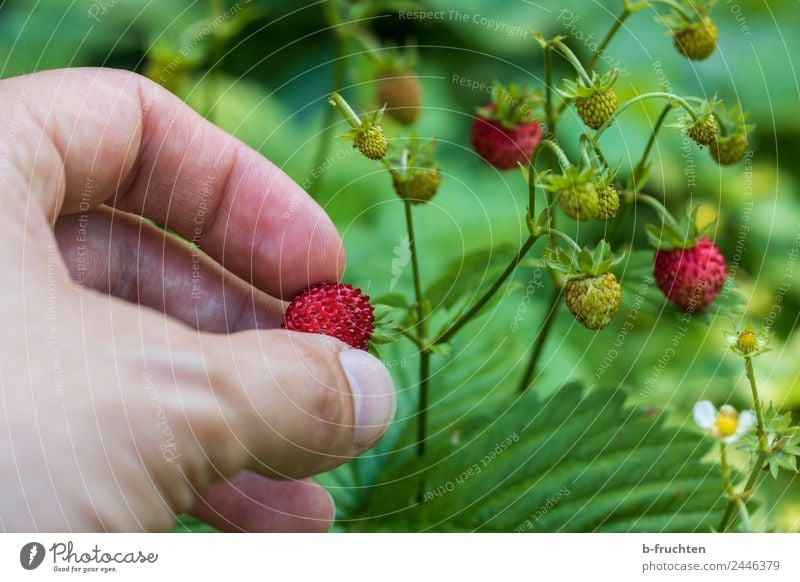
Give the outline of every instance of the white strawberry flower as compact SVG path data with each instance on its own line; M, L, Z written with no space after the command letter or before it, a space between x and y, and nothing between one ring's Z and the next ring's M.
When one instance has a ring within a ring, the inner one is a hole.
M727 444L731 444L737 442L746 434L752 430L756 423L756 418L754 412L747 410L740 413L732 406L724 405L718 410L710 401L704 400L698 402L693 409L693 417L698 426L708 431L713 438L718 439Z

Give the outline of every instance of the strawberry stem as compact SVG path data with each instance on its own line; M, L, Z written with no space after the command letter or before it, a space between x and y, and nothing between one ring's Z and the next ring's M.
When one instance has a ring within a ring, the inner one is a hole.
M337 92L333 92L330 97L329 102L335 109L339 111L346 121L355 129L360 128L362 124L361 120L343 97Z
M423 305L423 299L416 241L412 215L411 204L408 200L407 182L403 182L404 204L406 223L412 267L413 283L417 307L417 317L416 328L424 346L427 341L427 322ZM425 452L425 446L427 438L427 418L430 360L430 351L426 346L420 350L419 386L420 388L418 402L418 433L417 452L418 456L423 456Z
M619 30L627 18L638 8L631 7L626 4L620 16L616 18L614 23L598 46L586 68L588 72L592 72L596 64L613 38Z
M752 363L752 357L745 355L745 370L751 389L757 422L756 429L759 442L759 453L748 479L741 493L730 501L722 520L719 531L724 533L731 526L732 522L738 515L734 515L737 509L741 510L753 493L758 478L770 452L770 448L766 435L764 417Z
M593 139L593 141L596 145L600 137L623 112L632 106L642 101L654 99L665 99L671 103L675 103L679 105L692 117L693 121L698 121L700 117L699 113L683 98L671 93L665 92L651 92L636 96L621 104L605 122L595 133Z
M558 50L559 53L570 63L577 73L587 84L587 86L592 86L592 80L591 78L575 54L563 43L559 40L553 38L548 44Z
M558 307L558 303L561 296L561 289L557 284L553 290L547 309L544 320L538 332L535 343L518 388L519 393L523 393L528 389L530 384L536 373L536 366L543 350L545 343L556 317Z

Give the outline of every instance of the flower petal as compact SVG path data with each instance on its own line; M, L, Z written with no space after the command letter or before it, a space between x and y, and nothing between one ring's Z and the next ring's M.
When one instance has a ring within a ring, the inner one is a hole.
M756 423L756 417L754 413L748 410L749 411L744 411L739 414L739 424L736 432L734 436L738 436L737 440L752 430Z
M693 414L694 420L699 427L705 429L709 429L715 422L717 414L717 410L711 402L707 400L697 402L693 409Z

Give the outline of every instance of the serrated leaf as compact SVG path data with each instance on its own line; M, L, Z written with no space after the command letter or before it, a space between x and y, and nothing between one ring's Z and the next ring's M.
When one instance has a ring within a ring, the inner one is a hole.
M425 459L407 456L381 477L357 512L346 516L356 529L370 529L373 517L380 528L395 531L707 531L720 520L726 501L719 484L718 470L700 460L711 445L689 430L666 428L659 417L625 406L626 394L618 389L585 390L570 384L546 400L530 393L515 400L493 400L471 416L442 416L432 430Z

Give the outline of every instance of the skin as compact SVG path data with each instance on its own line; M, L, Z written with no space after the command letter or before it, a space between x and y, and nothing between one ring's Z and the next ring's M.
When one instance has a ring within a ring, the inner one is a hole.
M338 357L350 348L333 338L277 330L285 302L310 283L340 279L345 261L340 239L328 217L294 182L257 153L210 124L161 87L131 73L104 69L67 69L0 81L0 266L0 310L4 326L0 362L0 531L169 531L176 513L188 512L228 531L328 531L335 511L329 494L306 477L333 468L373 446L386 424L357 432L351 388ZM144 218L164 225L200 246L199 253ZM369 373L390 385L386 371L378 363Z

